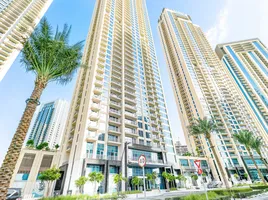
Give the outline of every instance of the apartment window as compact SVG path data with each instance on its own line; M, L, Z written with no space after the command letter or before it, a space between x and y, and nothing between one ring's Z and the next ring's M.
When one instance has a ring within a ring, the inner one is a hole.
M99 144L98 142L97 149L97 154L99 155L103 155L104 153L104 144Z
M142 137L144 137L143 132L144 131L139 130L138 133L139 131L139 136Z
M180 162L182 166L189 166L189 163L187 159L180 159Z

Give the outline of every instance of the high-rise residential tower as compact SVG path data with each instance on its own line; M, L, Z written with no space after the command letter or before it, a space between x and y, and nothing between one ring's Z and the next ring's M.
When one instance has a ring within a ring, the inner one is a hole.
M229 71L228 75L233 79L233 84L235 84L240 92L240 94L248 105L253 113L255 118L255 120L259 122L258 124L264 135L268 135L268 49L264 45L259 39L252 39L248 40L234 42L222 44L217 45L216 50L217 55L221 59L228 70Z
M64 189L64 194L69 190L75 191L75 179L94 171L98 171L104 174L105 178L100 187L100 192L113 192L116 188L113 182L113 174L122 172L124 177L142 176L142 171L137 162L140 155L144 154L147 158L146 173L150 173L154 171L160 175L165 170L174 170L170 167L176 162L175 151L169 123L163 90L147 11L145 0L98 0L96 4L84 52L83 62L89 68L82 68L79 74L69 115L64 146L62 150L66 154L63 158L63 164L68 165ZM85 192L92 192L94 187L88 182L85 187ZM165 187L164 180L158 177L158 183L161 188ZM135 187L130 184L126 187Z
M30 35L42 17L49 7L53 0L0 0L0 82L7 72L19 53L22 48L22 40Z
M232 137L233 134L246 129L254 132L255 136L263 136L265 143L267 140L267 136L263 134L262 130L256 121L252 113L244 102L232 80L228 75L226 67L220 61L210 45L200 27L192 23L190 16L174 11L168 9L164 9L160 17L158 26L163 47L176 101L187 144L189 148L190 152L195 152L197 147L201 154L212 158L211 160L215 167L212 171L213 177L220 180L227 185L231 177L235 181L234 174L238 174L240 178L244 178L244 174L249 174L252 180L258 180L257 170L254 167L248 153L243 145L239 145ZM193 120L205 117L215 122L219 130L212 133L212 138L213 144L211 144L202 136L193 136L189 134L188 126L192 124ZM220 166L218 166L211 152L210 145L215 146L217 156L220 158ZM256 155L256 159L260 163L260 167L263 173L267 175L267 170Z
M69 103L65 100L58 99L58 100L43 104L40 107L36 112L36 119L32 122L31 129L29 129L29 136L28 140L34 140L34 142L35 146L36 146L44 142L48 143L50 149L54 149L56 144L60 145L61 143L69 109Z

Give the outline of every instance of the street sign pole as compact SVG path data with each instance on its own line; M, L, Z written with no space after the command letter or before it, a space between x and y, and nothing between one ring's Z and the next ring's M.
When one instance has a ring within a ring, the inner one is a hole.
M145 178L145 167L142 167L143 171L143 177L144 191L144 196L146 199L146 191Z
M143 180L144 192L144 196L146 199L146 192L145 177L145 171L146 159L145 155L140 155L139 160L138 158L138 163L141 168L142 168L143 172Z
M206 200L209 200L208 197L207 191L204 180L203 179L202 174L203 172L201 168L201 161L199 160L195 160L194 163L197 167L198 169L197 173L200 175L202 183L203 183L204 190L206 195Z

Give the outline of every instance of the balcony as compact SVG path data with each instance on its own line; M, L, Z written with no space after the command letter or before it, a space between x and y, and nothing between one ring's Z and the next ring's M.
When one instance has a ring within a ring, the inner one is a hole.
M118 135L121 135L120 128L116 128L109 126L108 131L110 133Z
M71 145L69 145L68 147L67 145L66 152L70 152L71 148Z
M99 103L101 100L101 96L97 95L93 95L92 100L95 102Z
M126 103L125 106L126 109L132 111L132 112L136 112L137 109L136 106L132 105Z
M109 124L121 125L121 120L119 119L115 119L117 118L110 117L109 120Z
M91 112L90 114L90 118L89 116L90 120L91 120L95 121L99 119L100 116L99 113L95 112Z
M91 104L91 109L94 111L99 111L101 109L100 104L94 103Z
M125 134L131 137L134 137L132 136L137 137L138 137L138 132L136 130L132 129L125 128Z
M136 113L132 113L127 111L125 111L125 115L129 117L129 118L136 119L137 117Z
M138 126L136 121L129 120L125 119L125 125L131 127L137 128Z
M95 132L89 132L87 136L87 141L92 142L94 142L98 140L97 133Z
M165 162L161 159L158 159L146 158L146 163L158 163L162 164ZM138 158L140 157L135 157L131 156L130 155L129 160L134 161L138 161Z
M108 144L116 145L120 145L121 143L121 139L118 137L108 137Z
M133 98L125 96L125 101L131 103L136 104L135 98Z
M68 143L71 143L73 140L73 136L70 136L68 139Z
M112 105L112 106L117 108L121 108L121 103L113 101L110 101L110 105Z
M113 93L110 94L111 99L120 100L121 100L121 96Z
M96 73L96 79L101 80L103 80L103 74L99 73Z
M113 156L109 155L108 157L107 155L107 160L119 160L119 157L117 156Z
M103 87L95 87L94 90L94 94L96 95L100 95L101 94L103 89L101 88Z
M116 93L121 94L121 89L116 87L111 87L111 91L112 91Z
M98 123L96 122L91 121L88 125L88 130L91 131L97 131L98 129Z
M95 82L95 86L99 87L103 86L103 82L99 80L96 80Z
M109 113L117 116L121 116L121 112L118 110L113 109L109 109Z

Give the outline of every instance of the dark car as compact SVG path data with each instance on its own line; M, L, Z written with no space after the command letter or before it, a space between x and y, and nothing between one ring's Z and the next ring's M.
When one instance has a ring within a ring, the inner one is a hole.
M19 188L9 188L7 193L6 200L19 200L23 199L21 197L21 189Z

